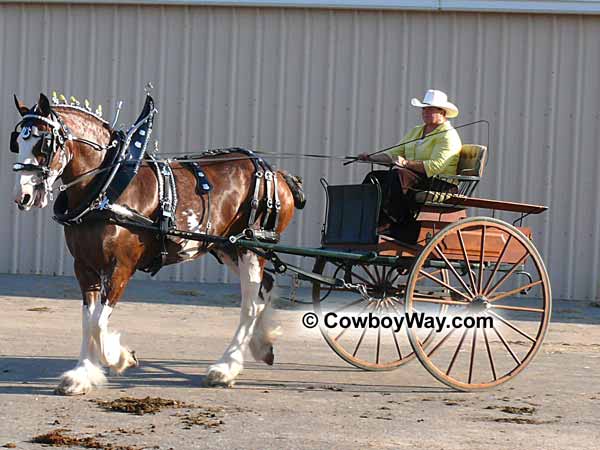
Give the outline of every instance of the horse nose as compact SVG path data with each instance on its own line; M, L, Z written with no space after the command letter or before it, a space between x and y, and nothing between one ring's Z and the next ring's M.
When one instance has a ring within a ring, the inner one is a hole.
M20 192L22 193L17 194L17 196L14 200L14 201L19 209L22 210L28 205L31 200L32 196L30 194L24 193Z

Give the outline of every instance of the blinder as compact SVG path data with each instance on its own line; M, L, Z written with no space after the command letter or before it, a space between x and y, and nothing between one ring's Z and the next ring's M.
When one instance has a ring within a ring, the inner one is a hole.
M22 121L16 125L15 130L11 133L10 142L10 152L19 154L19 148L18 139L20 135L26 140L32 135L41 138L32 151L44 157L44 161L40 165L32 164L25 164L17 163L13 165L13 171L16 172L24 171L40 173L43 180L50 175L51 171L49 167L57 149L63 149L65 142L65 138L60 132L68 134L62 122L57 116L56 121L40 116L32 114L24 117ZM41 132L29 125L23 126L25 121L29 119L39 120L46 123L51 126L51 131L47 132ZM20 125L22 127L20 131L18 129Z
M10 144L10 151L13 153L18 154L19 152L18 137L19 137L21 133L17 131L13 131L12 133L11 131Z

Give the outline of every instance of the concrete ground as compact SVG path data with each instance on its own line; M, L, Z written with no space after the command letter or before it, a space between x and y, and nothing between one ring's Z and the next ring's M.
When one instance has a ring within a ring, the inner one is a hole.
M76 282L73 278L0 275L0 448L37 449L42 445L30 442L35 436L54 431L80 441L64 441L66 448L77 448L75 444L96 448L127 449L155 448L164 449L363 449L372 448L445 450L456 449L600 449L600 307L586 302L555 302L551 327L541 351L527 369L511 382L484 393L456 393L438 382L415 361L392 372L364 372L347 365L330 350L316 329L307 331L299 323L305 307L278 300L277 318L286 331L277 343L275 366L249 362L234 389L202 388L202 376L209 364L221 355L237 325L239 296L236 286L134 281L111 319L111 328L121 331L123 343L136 350L142 364L120 377L111 376L107 385L83 397L63 397L52 394L59 375L74 366L80 346L80 300ZM154 414L138 415L104 410L99 403L127 396L139 399L149 396L180 402ZM511 408L528 408L526 414L510 414Z

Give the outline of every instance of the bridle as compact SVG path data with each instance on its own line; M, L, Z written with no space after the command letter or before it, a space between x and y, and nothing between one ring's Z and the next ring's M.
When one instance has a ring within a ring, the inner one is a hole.
M32 135L35 121L42 122L50 127L50 131L37 132L36 137L40 137L40 152L44 158L41 164L23 163L14 163L13 172L31 172L35 174L32 181L36 188L41 185L52 201L52 183L61 175L73 156L72 152L68 151L66 144L70 141L83 143L98 151L102 151L114 146L114 142L107 146L103 146L95 142L73 136L68 127L52 108L48 118L32 112L24 115L21 121L16 124L10 140L10 149L12 153L19 153L18 136L23 135L24 140ZM49 167L58 152L61 166L56 170Z
M15 153L19 153L18 137L22 135L24 139L28 138L34 133L33 129L35 121L44 123L50 127L50 131L36 132L36 137L40 137L40 152L44 158L43 162L39 164L25 163L17 163L13 164L13 172L33 172L35 176L32 181L36 187L43 185L45 192L52 197L52 189L51 182L61 175L64 169L72 157L66 148L66 142L74 139L68 128L57 114L51 110L49 118L37 114L31 113L24 115L21 121L17 123L14 130L11 134L10 145L11 152ZM55 170L49 167L58 152L61 161L60 168Z

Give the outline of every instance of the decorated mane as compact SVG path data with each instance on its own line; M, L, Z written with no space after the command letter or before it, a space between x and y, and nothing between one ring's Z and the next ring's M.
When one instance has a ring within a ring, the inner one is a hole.
M104 123L104 124L109 125L109 122L105 120L102 116L103 114L102 105L99 103L95 111L92 110L91 104L89 100L87 99L84 100L84 106L81 106L81 103L73 96L70 97L70 104L67 100L64 94L57 95L57 91L53 91L52 96L52 101L53 105L58 106L69 109L72 109L83 112L92 116Z

